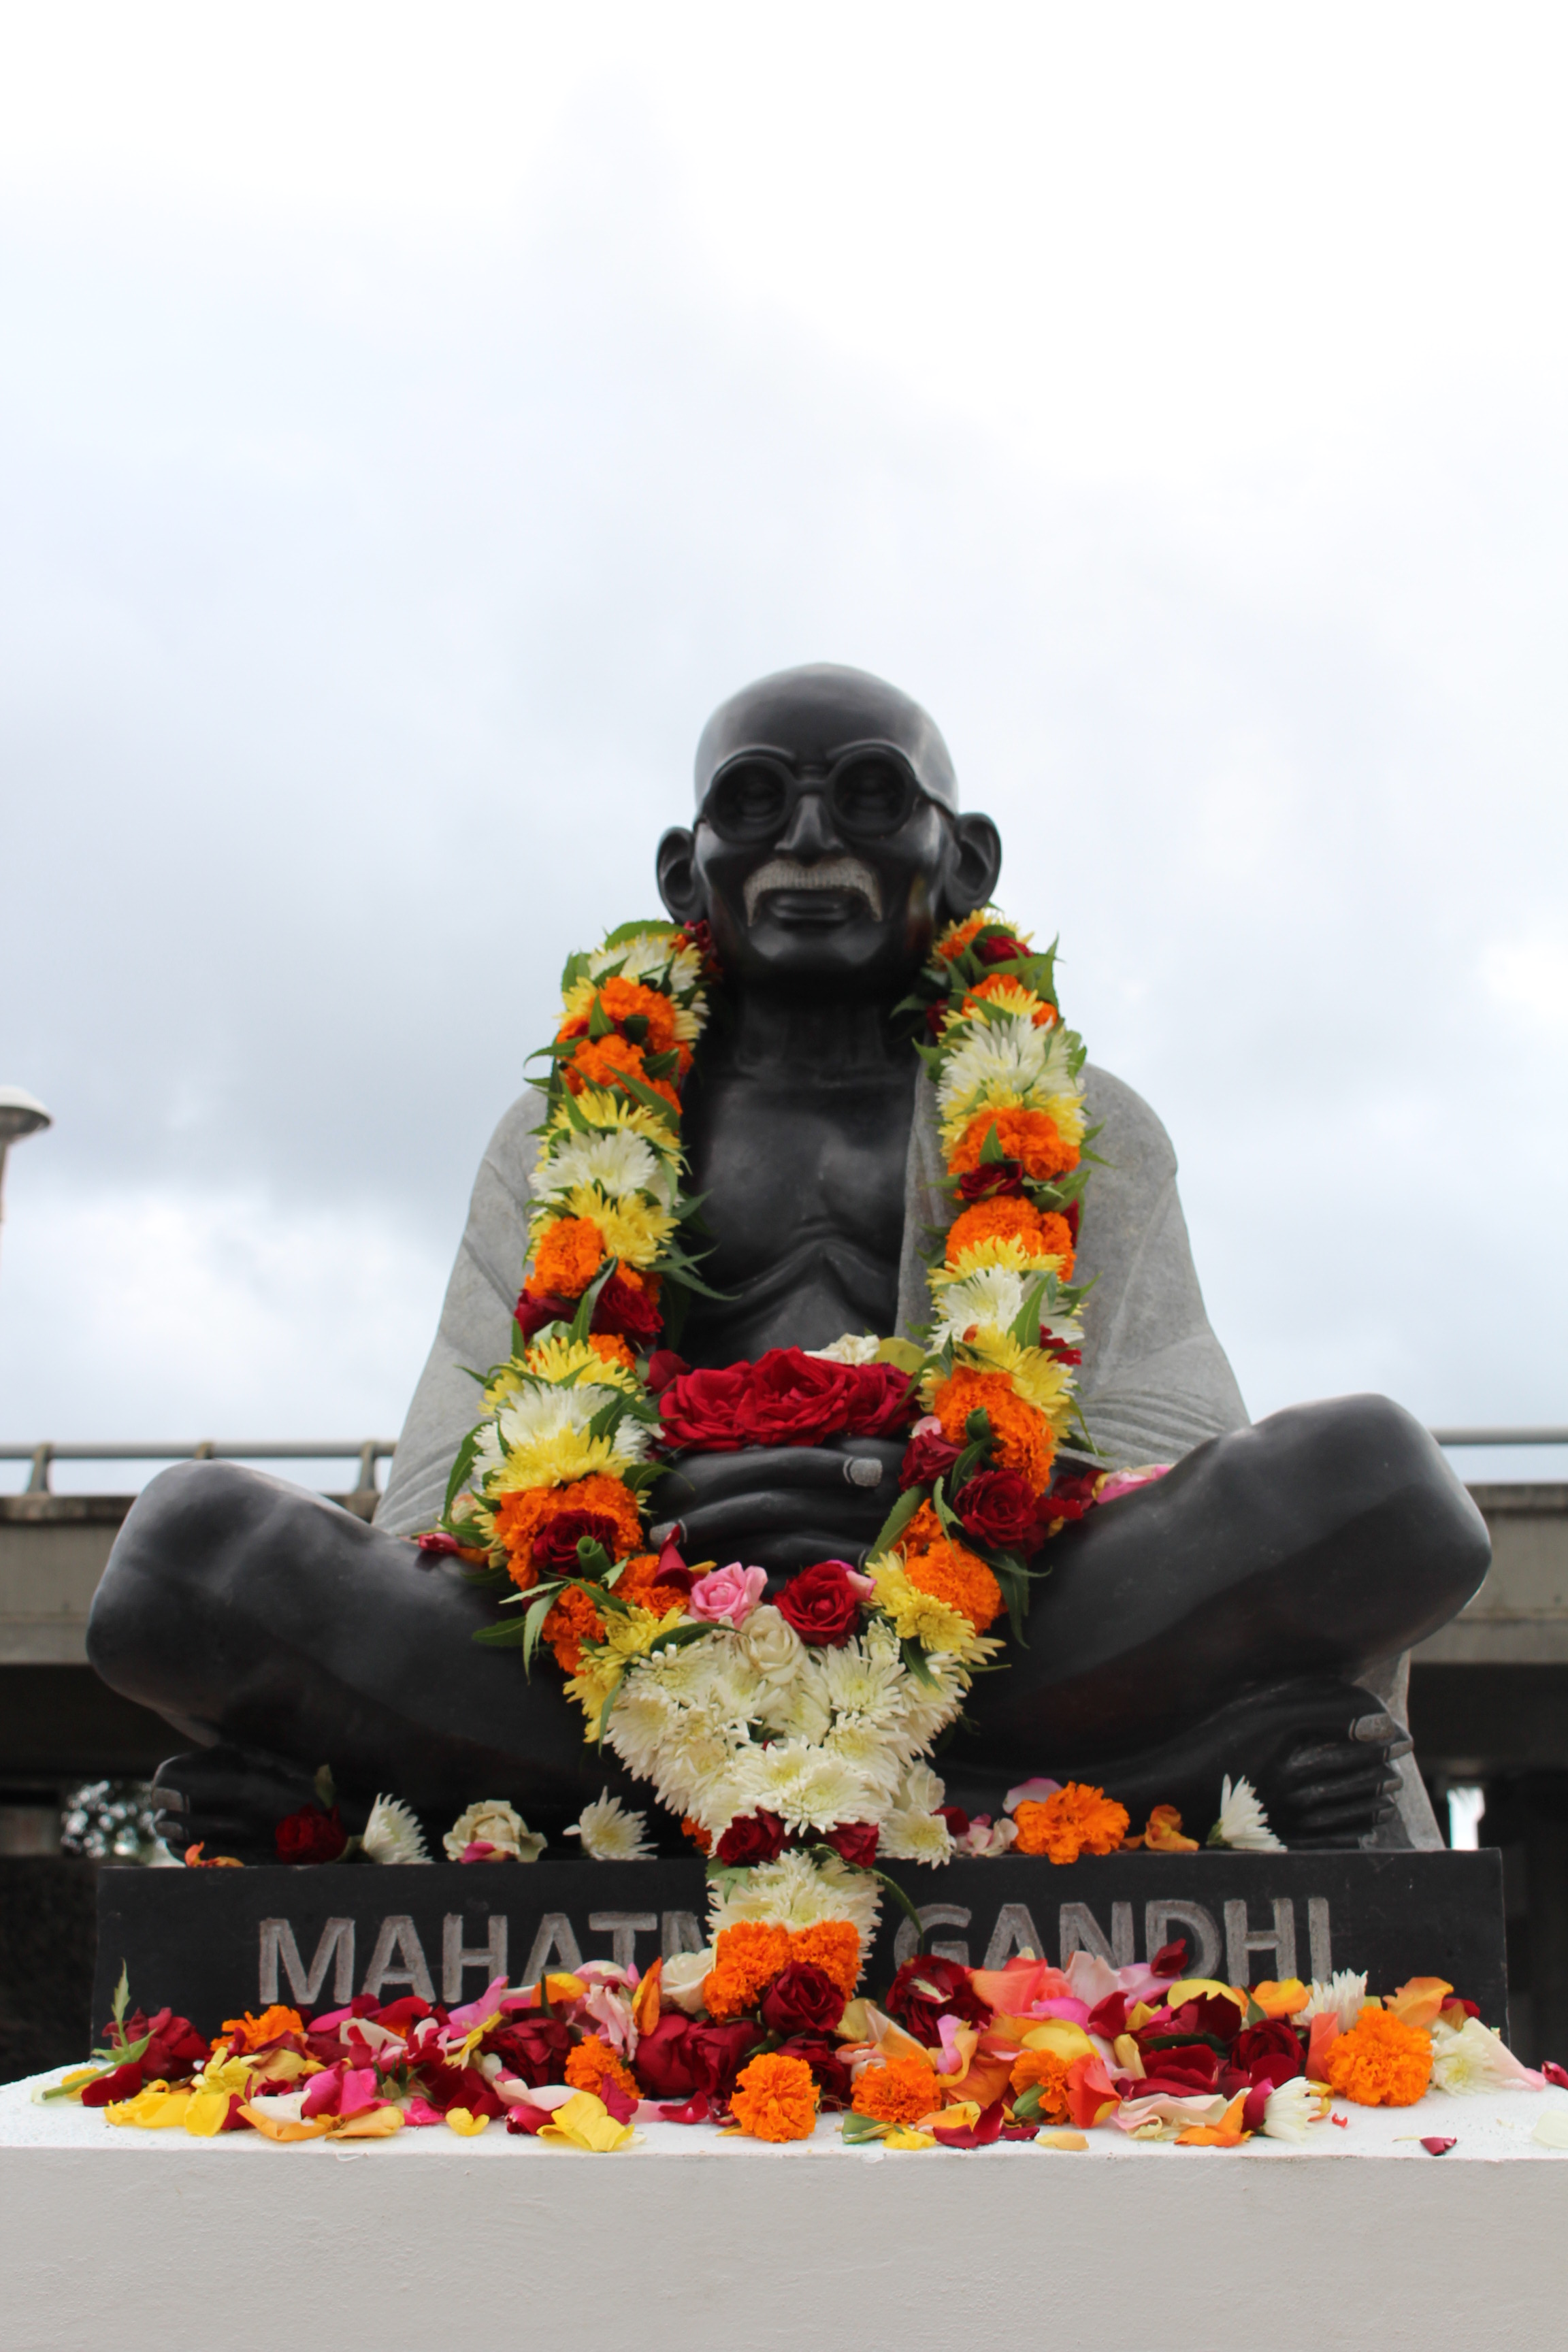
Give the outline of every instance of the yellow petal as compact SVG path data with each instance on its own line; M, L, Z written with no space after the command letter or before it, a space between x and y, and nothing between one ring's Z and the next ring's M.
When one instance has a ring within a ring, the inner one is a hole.
M1228 1998L1245 2013L1247 1994L1218 1980L1194 1978L1173 1984L1165 1997L1168 2007L1173 2011L1188 2000L1205 1995Z
M273 2117L249 2103L239 2111L258 2133L279 2144L286 2144L326 2136L331 2129L331 2118L319 2117L305 2121L293 2122Z
M192 2095L184 2120L184 2127L193 2136L210 2137L218 2135L228 2115L231 2094L227 2089L203 2089Z
M1023 2036L1024 2048L1052 2053L1068 2064L1079 2056L1096 2055L1096 2045L1085 2029L1069 2019L1050 2018L1035 2024Z
M476 2116L468 2107L455 2106L447 2111L446 2121L449 2129L462 2137L474 2137L483 2132L488 2126L489 2116Z
M555 2110L551 2122L536 2135L539 2138L558 2141L593 2152L612 2152L628 2144L637 2137L631 2126L617 2124L596 2095L580 2092Z
M347 2118L331 2118L331 2136L336 2139L389 2137L404 2127L405 2118L400 2109L391 2105L379 2105Z
M1035 2145L1045 2148L1066 2152L1085 2152L1089 2145L1086 2135L1079 2131L1067 2129L1042 2131L1037 2135Z
M1131 2033L1125 2033L1114 2039L1113 2051L1117 2064L1122 2072L1140 2079L1145 2078L1147 2072L1139 2044Z
M1251 1999L1269 2020L1274 2020L1292 2015L1305 2006L1310 1997L1309 1988L1297 1978L1279 1981L1266 1980L1249 1987Z
M889 2148L910 2151L930 2148L939 2145L933 2135L910 2126L901 2126L884 2137L881 2145Z
M186 2091L170 2092L162 2082L147 2086L131 2101L109 2105L103 2111L108 2120L115 2124L148 2128L174 2127L184 2123L191 2095Z
M551 2004L569 2003L582 1997L587 1990L586 1984L573 1973L548 1974L545 1981L547 1996Z

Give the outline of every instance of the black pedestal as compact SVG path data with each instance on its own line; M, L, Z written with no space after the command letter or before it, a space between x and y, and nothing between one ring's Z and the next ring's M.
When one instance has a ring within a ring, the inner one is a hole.
M106 1867L100 1873L95 2027L105 2021L121 1965L128 1967L132 2003L150 2011L166 2002L211 2035L226 2019L277 2000L322 2011L366 1990L387 2000L411 1990L453 2005L504 1973L514 1986L590 1958L647 1961L704 1941L706 1876L698 1860L602 1864L576 1861L517 1864L155 1870ZM1125 1855L1058 1867L1030 1857L955 1863L933 1871L900 1864L894 1874L923 1913L932 1948L973 1965L999 1966L1023 1948L1058 1962L1083 1948L1124 1966L1185 1935L1191 1972L1240 1983L1364 1969L1372 1992L1388 1991L1415 1974L1444 1977L1507 2032L1501 1872L1496 1853ZM888 1900L864 1989L878 1995L914 1947L914 1929Z

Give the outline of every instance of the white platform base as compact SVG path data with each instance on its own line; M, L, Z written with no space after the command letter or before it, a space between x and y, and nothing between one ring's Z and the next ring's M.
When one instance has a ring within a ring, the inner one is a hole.
M1110 2128L1091 2133L1086 2154L1048 2153L1026 2142L973 2153L847 2151L830 2120L811 2141L779 2150L668 2124L647 2127L642 2146L598 2158L490 2128L479 2139L418 2128L375 2146L272 2145L249 2133L206 2140L109 2126L99 2113L32 2104L27 2083L0 2090L0 2344L9 2352L271 2352L291 2341L374 2347L375 2352L608 2345L622 2352L810 2352L1086 2345L1108 2352L1310 2352L1319 2347L1541 2349L1561 2340L1568 2273L1568 2158L1534 2141L1535 2124L1563 2094L1429 2098L1397 2113L1350 2109L1348 2128L1324 2124L1302 2149L1258 2138L1230 2153L1136 2144ZM1421 2134L1455 2137L1457 2147L1435 2160L1418 2146Z

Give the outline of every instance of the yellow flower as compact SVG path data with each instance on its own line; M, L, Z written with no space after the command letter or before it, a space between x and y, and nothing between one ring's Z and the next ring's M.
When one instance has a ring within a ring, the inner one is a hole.
M1001 1266L1022 1275L1037 1274L1059 1270L1062 1260L1057 1253L1029 1249L1019 1236L1010 1234L994 1236L964 1246L954 1265L931 1268L929 1278L933 1293L957 1284L981 1269Z
M1040 1413L1060 1440L1071 1428L1072 1372L1046 1350L1024 1347L1009 1334L992 1326L977 1328L973 1339L963 1343L955 1352L961 1360L971 1361L986 1370L1005 1372L1017 1397ZM944 1375L935 1367L921 1384L928 1402Z
M994 1645L981 1641L969 1619L911 1583L898 1555L891 1555L867 1564L876 1587L874 1604L889 1616L900 1641L915 1640L929 1651L945 1653L966 1662L980 1656Z
M572 1104L580 1119L589 1127L602 1131L623 1127L636 1132L672 1162L679 1159L679 1146L668 1120L640 1103L628 1101L608 1091L584 1086ZM550 1122L550 1132L575 1125L563 1104Z
M455 2106L447 2110L446 2120L448 2128L461 2137L476 2137L485 2131L490 2119L485 2116L476 2116L466 2106Z
M1087 1117L1081 1094L1053 1094L1037 1106L1055 1124L1064 1144L1075 1150L1081 1150L1087 1129Z
M612 1203L595 1185L575 1186L567 1195L565 1205L569 1215L592 1219L602 1234L605 1253L635 1267L652 1266L676 1227L678 1220L634 1194Z
M580 1670L565 1683L565 1695L581 1707L585 1717L585 1738L591 1741L596 1739L606 1703L619 1687L625 1670L622 1664L601 1652L594 1653L584 1646Z
M598 1386L617 1388L631 1397L641 1395L641 1384L635 1373L600 1355L585 1342L574 1342L560 1337L540 1340L529 1349L523 1360L528 1371L554 1385L572 1384L584 1378ZM499 1391L503 1385L504 1375L492 1385ZM514 1376L510 1385L514 1389L521 1384Z
M660 1614L635 1603L628 1611L611 1612L607 1620L605 1645L614 1657L627 1661L647 1654L666 1633L680 1624L683 1612L678 1607Z
M592 2152L612 2152L630 2144L637 2137L632 2126L616 2122L601 2100L591 2093L580 2092L555 2110L551 2121L535 2136L542 2139L562 2143Z
M640 1456L624 1443L609 1437L591 1437L584 1431L565 1427L532 1439L526 1444L507 1448L496 1484L497 1494L524 1491L536 1486L563 1486L593 1474L618 1475Z

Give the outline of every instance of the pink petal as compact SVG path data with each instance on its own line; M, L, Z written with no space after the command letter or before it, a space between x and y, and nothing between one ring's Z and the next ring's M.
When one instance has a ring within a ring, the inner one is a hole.
M360 2113L380 2102L379 2080L375 2070L372 2068L345 2070L340 2092L338 2113L345 2118Z
M492 1980L485 1992L475 2000L449 2012L450 2025L458 2031L459 2036L464 2035L496 2012L500 2006L500 1997L506 1992L507 1979L504 1975Z
M445 2123L444 2113L422 2096L416 2095L405 2104L403 2109L405 2124L416 2126L438 2126Z
M1458 2142L1453 2137L1430 2137L1422 2138L1420 2144L1426 2152L1435 2157L1444 2155L1453 2148Z
M1015 1811L1017 1804L1023 1801L1041 1801L1058 1791L1062 1784L1050 1778L1035 1777L1018 1785L1007 1792L1004 1801L1005 1810L1009 1815Z

